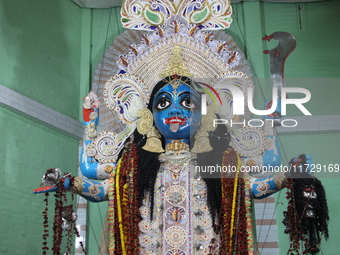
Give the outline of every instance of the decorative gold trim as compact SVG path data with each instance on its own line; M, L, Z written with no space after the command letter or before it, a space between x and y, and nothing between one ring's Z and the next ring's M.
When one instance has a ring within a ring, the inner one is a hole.
M171 143L168 143L166 146L166 151L172 151L176 152L182 150L189 150L189 146L184 142L181 142L181 140L175 140Z
M182 50L181 46L180 45L176 45L172 48L172 52L173 54L168 65L162 73L160 73L160 77L166 77L174 75L184 76L188 77L192 77L195 75L189 71L189 70L185 65L181 56Z
M192 152L196 153L200 153L207 152L213 150L209 140L209 131L213 131L217 128L213 124L213 120L217 118L216 115L217 110L216 105L212 104L207 107L207 114L202 116L201 125L199 129L197 131L195 135L195 141L194 146L192 150Z
M74 185L71 188L71 190L73 193L80 194L83 192L84 187L84 183L83 179L79 176L75 177L72 184Z
M114 169L112 165L107 165L104 167L104 171L107 173L111 173L113 170Z
M278 190L280 190L286 187L286 179L287 181L286 174L281 172L276 174L275 174L273 178L274 180L275 186L276 186Z
M138 117L141 117L140 118L137 124L137 130L140 134L145 135L147 135L147 138L146 143L142 148L147 151L158 153L160 153L164 152L164 148L163 150L162 145L161 139L160 141L161 136L158 131L153 125L153 116L150 110L146 108L143 108L138 111Z

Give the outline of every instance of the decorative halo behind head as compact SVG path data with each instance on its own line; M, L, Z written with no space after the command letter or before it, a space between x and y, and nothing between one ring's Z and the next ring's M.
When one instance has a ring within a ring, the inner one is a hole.
M165 77L176 75L190 77L192 81L202 85L202 92L210 94L213 102L217 102L219 106L219 114L224 117L233 117L225 106L232 107L233 100L229 92L213 88L224 78L231 80L227 81L236 83L242 91L246 91L246 87L253 86L250 79L251 74L249 65L244 55L230 36L226 35L223 31L219 32L203 31L222 29L229 27L231 20L231 9L229 1L221 0L172 0L149 1L145 0L126 0L123 5L122 12L122 23L126 28L152 31L144 34L134 30L127 30L112 43L101 62L97 67L92 89L98 93L100 101L105 103L100 106L101 117L100 126L102 130L114 132L118 134L124 133L124 137L132 134L132 129L136 127L138 110L147 106L150 99L150 94L157 83ZM246 113L245 118L251 118Z
M245 119L247 120L251 118L252 115L248 108L247 99L248 93L247 89L254 87L250 78L245 74L241 72L233 71L229 71L224 74L216 79L213 83L221 98L222 103L223 107L221 107L218 113L221 118L228 120L235 119L233 120ZM244 96L244 101L243 106L245 110L244 115L240 116L234 116L232 111L233 111L234 102L233 97L234 96L231 91L228 87L228 85L234 86L240 90Z
M137 113L139 109L147 106L146 104L150 96L150 91L139 79L130 75L122 74L111 78L109 80L106 84L103 93L104 101L107 107L117 112L120 119L124 122L128 124L133 122L137 120Z

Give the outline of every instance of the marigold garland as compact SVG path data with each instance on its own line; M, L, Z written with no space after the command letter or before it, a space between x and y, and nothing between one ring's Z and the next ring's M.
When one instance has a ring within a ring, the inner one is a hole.
M120 166L117 168L116 177L116 184L115 182L116 187L116 191L117 207L117 212L119 228L119 232L121 241L122 253L124 255L126 255L125 241L122 216L122 211L120 193L120 171L121 167Z
M238 188L238 179L240 164L240 160L238 154L237 156L237 167L236 172L234 177L234 181L233 186L234 184L233 190L232 205L231 218L230 231L229 242L229 246L232 247L233 238L234 230L235 213L236 209L236 199Z
M110 177L109 182L109 188L108 192L109 202L108 212L109 230L109 255L113 255L115 250L115 230L114 226L115 218L115 178L116 175L115 172L113 172ZM120 160L117 164L116 172L119 168L120 169L121 164Z
M253 228L252 209L252 199L251 195L252 193L250 180L248 176L244 178L245 192L246 192L245 197L246 217L246 226L247 234L248 250L248 254L254 254L253 239Z

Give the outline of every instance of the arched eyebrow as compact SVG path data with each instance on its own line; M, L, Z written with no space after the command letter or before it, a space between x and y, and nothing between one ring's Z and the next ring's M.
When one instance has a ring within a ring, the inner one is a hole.
M180 96L184 94L186 95L187 93L188 96L193 98L194 99L198 101L200 101L200 99L201 98L197 97L198 96L194 93L186 91L183 91L179 93L178 96Z
M162 95L165 94L169 95L170 97L174 97L173 96L170 92L164 91L160 93L155 96L155 98L157 98Z
M178 96L181 96L183 94L187 94L189 95L193 94L187 91L183 91L179 93Z

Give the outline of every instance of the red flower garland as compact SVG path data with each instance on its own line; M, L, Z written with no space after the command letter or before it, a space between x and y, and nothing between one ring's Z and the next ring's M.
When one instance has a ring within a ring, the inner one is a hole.
M114 237L110 241L114 242L113 250L109 249L109 254L123 254L123 251L119 226L121 225L123 229L126 253L133 255L139 253L139 245L138 240L139 231L138 224L140 220L138 194L137 179L138 175L137 171L138 157L136 145L133 143L126 144L126 146L122 156L119 176L113 176L109 183L111 184L110 191L110 204L109 211L119 212L118 211L117 199L120 200L122 215L122 222L119 222L118 213L112 214L113 218L109 223L110 225L110 236ZM119 178L119 187L115 186L116 178ZM120 198L116 198L116 194L120 194Z
M48 201L49 193L45 193L45 200L44 198L45 204L45 210L43 212L43 219L44 219L43 223L44 229L43 240L43 248L42 246L43 253L41 254L45 255L47 254L47 250L49 250L49 247L47 245L47 239L49 235L49 233L48 226L49 228L48 221Z
M125 243L127 248L127 254L138 254L139 250L139 246L138 239L139 231L138 224L140 220L139 211L138 193L137 180L137 171L138 157L136 145L134 143L130 143L127 147L123 157L121 172L122 170L122 176L121 181L123 181L121 187L123 188L122 193L122 200L123 204L122 211L124 212L123 217L124 228L126 235L126 239Z
M220 218L222 227L221 232L221 255L228 254L248 254L248 244L247 221L247 211L245 197L245 180L242 172L238 172L236 183L235 182L235 177L236 171L231 173L222 173L221 186L222 184L222 193L221 214ZM228 169L238 169L238 156L234 149L231 148L226 150L223 156L222 165L228 167ZM237 189L234 217L232 217L233 203L234 185L237 185L236 189ZM232 222L234 222L232 231L231 232Z
M286 197L288 201L288 206L287 211L289 219L289 227L290 243L290 247L287 253L287 254L291 254L293 255L294 253L299 254L300 246L300 235L298 227L298 218L297 213L295 207L295 201L293 193L292 195L293 190L292 187L292 183L293 179L289 178L288 177L286 187L287 185L287 193L286 191L287 196Z
M72 216L73 208L72 204L64 207L64 204L68 202L64 185L64 179L60 179L57 185L58 189L54 195L55 199L55 207L54 211L55 213L53 225L53 247L52 245L53 254L60 254L61 246L63 237L63 233L62 224L63 224L62 213L65 207L68 211L68 214ZM47 245L47 239L49 235L48 224L48 201L49 193L46 191L44 200L46 205L45 209L43 212L43 220L44 218L43 224L44 228L42 254L46 255L49 248ZM72 245L72 229L78 238L80 237L79 233L77 229L74 221L70 220L71 227L67 234L67 240L66 247L68 255L71 251ZM70 180L72 186L74 179L71 175L65 174ZM84 254L86 254L84 246L82 242L79 243L82 248ZM72 203L74 200L74 194L72 194Z

